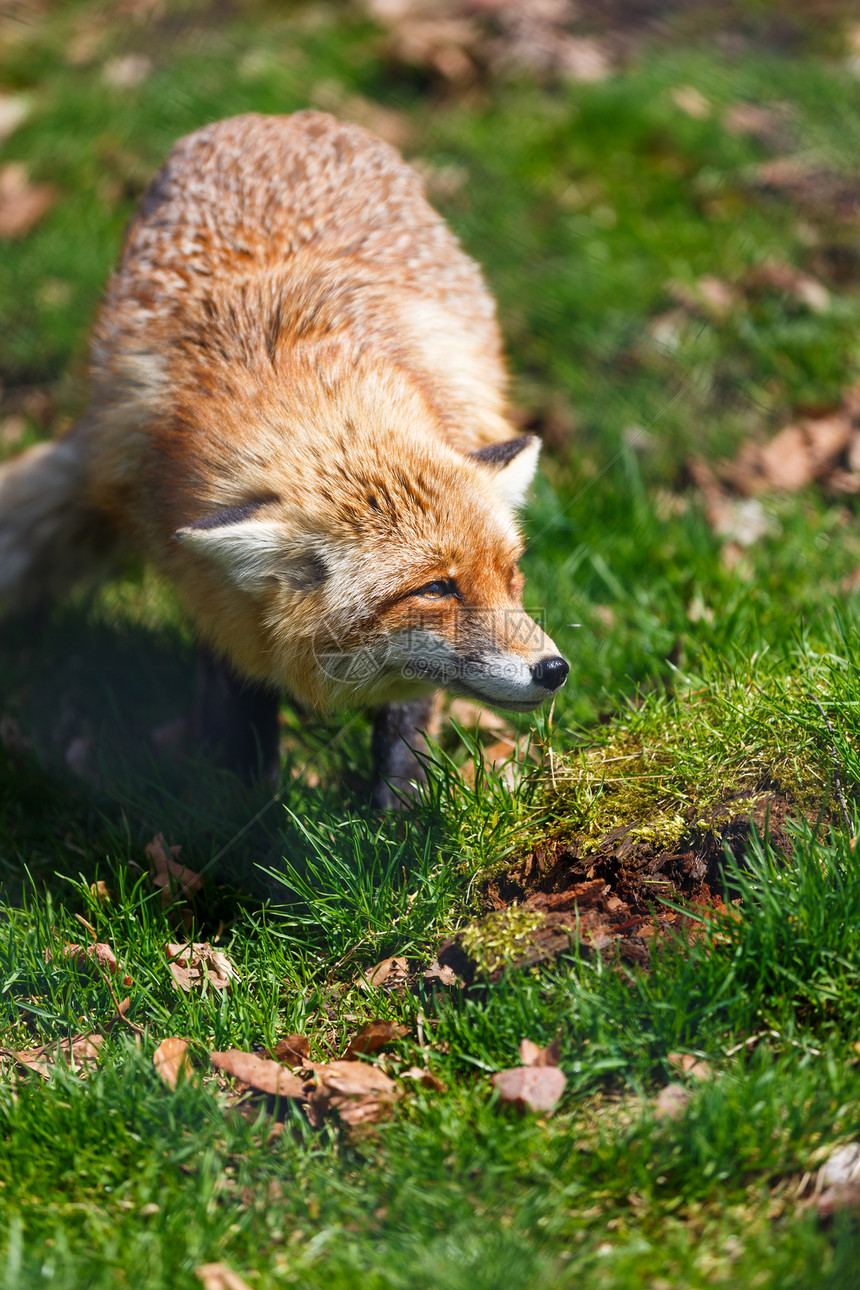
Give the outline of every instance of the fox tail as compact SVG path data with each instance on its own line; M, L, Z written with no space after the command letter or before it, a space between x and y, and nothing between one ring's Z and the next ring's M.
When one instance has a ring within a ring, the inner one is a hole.
M0 609L7 611L30 608L50 598L61 597L76 585L103 577L115 560L116 540L105 520L87 504L87 467L86 436L75 430L53 441L33 447L0 466Z

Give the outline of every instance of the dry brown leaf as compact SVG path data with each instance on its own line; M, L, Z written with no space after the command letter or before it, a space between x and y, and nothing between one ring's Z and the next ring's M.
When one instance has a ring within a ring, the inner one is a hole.
M364 0L371 16L388 29L392 55L405 63L429 66L454 83L473 78L479 66L498 71L526 68L533 73L553 75L586 82L603 81L612 71L607 46L593 37L576 34L569 29L580 15L575 0L531 0L526 6L519 0L472 0L464 5L461 0Z
M208 1263L194 1268L195 1275L203 1282L203 1290L250 1290L248 1284L237 1274L222 1263Z
M203 876L176 862L182 846L177 845L171 846L168 850L162 833L158 833L145 848L145 853L150 861L150 875L153 886L162 890L162 903L166 906L179 897L189 897L199 891L203 882Z
M821 163L820 154L790 155L773 159L755 167L750 176L753 184L766 190L787 194L800 206L816 214L821 214L854 224L857 216L858 186L856 177Z
M374 988L381 988L387 991L400 994L404 993L408 977L408 960L400 955L382 961L364 971L364 977L368 985Z
M422 978L425 982L430 983L437 981L442 985L450 987L457 986L460 982L454 970L448 966L443 966L439 964L438 959L434 959L429 966L422 974Z
M145 55L132 53L127 55L112 58L104 66L102 73L102 78L105 84L112 88L123 89L137 88L147 80L153 69L152 60Z
M714 1073L709 1063L690 1054L683 1054L674 1052L668 1054L668 1061L674 1068L694 1079L701 1081L711 1079Z
M728 493L705 462L698 459L688 460L689 475L702 492L706 517L714 534L737 549L749 546L775 530L774 522L765 512L758 499L749 497L736 498Z
M409 65L429 66L450 81L468 80L476 70L470 53L480 40L480 28L478 24L458 13L456 5L442 0L367 0L367 7L372 17L389 30L394 57Z
M446 1091L447 1087L445 1083L429 1069L413 1066L400 1073L402 1078L413 1080L424 1088L430 1090L442 1093Z
M0 238L13 239L25 235L54 205L58 196L58 190L53 184L41 183L30 183L25 166L19 162L11 162L0 168Z
M856 1182L834 1184L830 1187L817 1198L816 1205L819 1218L824 1222L830 1222L838 1212L860 1214L860 1183Z
M660 1121L675 1119L682 1115L691 1097L689 1091L681 1085L676 1083L671 1083L660 1090L655 1102L655 1118Z
M21 445L29 428L26 418L19 415L13 415L0 419L0 448L15 449Z
M335 1110L343 1121L352 1127L375 1122L389 1111L394 1102L401 1096L401 1090L395 1082L378 1068L359 1061L341 1060L316 1066L317 1086L309 1095L309 1117L312 1123L318 1124L323 1116L331 1110Z
M734 462L723 468L722 474L741 492L749 496L774 490L793 492L827 476L850 445L853 429L850 417L839 411L828 416L803 420L785 427L763 446L749 443L743 447Z
M492 1077L493 1084L499 1095L500 1102L512 1104L521 1112L530 1111L543 1114L550 1114L557 1106L566 1085L566 1077L558 1066L523 1066L501 1071Z
M520 1055L523 1066L532 1067L558 1066L560 1054L560 1043L558 1038L554 1039L548 1046L542 1047L525 1038L520 1041Z
M255 1089L268 1095L306 1100L305 1083L276 1061L235 1049L222 1052L210 1052L210 1060L214 1066Z
M89 889L92 896L102 904L107 903L113 898L113 894L106 884L104 880L98 880L90 884Z
M481 755L485 768L503 779L512 790L523 773L523 763L524 753L532 760L535 755L534 750L528 746L527 741L518 737L503 737L482 748ZM474 783L476 775L474 761L471 757L463 765L461 769L464 779L470 783Z
M86 946L74 943L67 943L62 946L59 957L76 963L81 966L93 966L99 973L117 975L119 971L118 961L112 948L107 943L97 943ZM49 947L45 949L45 961L48 962L57 957ZM132 977L123 974L120 981L125 987L133 984Z
M834 1150L819 1170L818 1181L819 1189L831 1186L852 1183L860 1184L860 1142L852 1142Z
M189 944L169 943L165 946L170 972L174 979L175 987L187 992L203 987L206 982L219 990L229 989L234 980L240 980L239 974L224 952L213 949L209 942L198 943Z
M399 1096L399 1091L393 1080L376 1066L364 1062L343 1059L317 1065L315 1069L318 1082L333 1093L348 1096L364 1096L368 1094L381 1094L393 1097Z
M349 1060L359 1054L369 1054L379 1051L387 1044L408 1034L408 1028L388 1020L374 1020L364 1026L349 1040L343 1055L343 1060Z
M764 146L775 150L787 147L791 141L791 125L795 114L790 105L785 103L759 104L740 102L728 108L723 115L723 124L728 131L736 135L751 137Z
M711 114L711 105L709 101L697 88L687 85L683 85L674 88L671 92L672 99L676 106L690 117L699 120L707 119Z
M500 714L473 701L459 698L451 701L448 707L448 716L466 729L471 730L477 729L489 733L511 735L511 725Z
M31 113L31 103L29 99L21 95L0 94L0 143L4 142Z
M293 1033L280 1040L276 1046L273 1055L275 1060L288 1066L299 1067L306 1065L310 1057L310 1047L308 1039L301 1034Z
M744 284L748 289L773 290L781 292L792 297L815 313L824 313L830 306L830 293L818 279L790 264L775 262L768 262L757 267L748 274Z
M180 1074L187 1079L191 1069L187 1054L188 1040L176 1037L167 1037L159 1044L153 1056L153 1064L157 1073L172 1088L176 1087Z
M735 287L713 275L703 275L692 287L677 281L669 282L669 290L674 299L687 310L699 313L719 321L725 318L742 304L742 297Z
M36 1072L46 1079L52 1068L58 1063L67 1065L74 1070L83 1070L97 1061L99 1050L104 1038L101 1034L78 1034L68 1039L47 1043L32 1049L24 1050L0 1050L2 1054L12 1058L21 1065Z
M605 80L612 74L612 64L606 47L594 38L568 35L549 40L543 49L552 55L545 59L545 67L547 71L557 70L571 80L594 84ZM520 53L517 61L525 61Z
M784 428L766 445L745 444L726 474L732 484L743 493L749 495L775 489L795 491L808 485L813 479L810 459L801 426L791 425Z

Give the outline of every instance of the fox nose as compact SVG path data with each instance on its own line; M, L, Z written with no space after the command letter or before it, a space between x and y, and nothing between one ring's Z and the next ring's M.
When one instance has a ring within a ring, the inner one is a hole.
M531 670L533 679L536 683L551 692L555 691L563 685L569 673L569 665L561 656L553 656L541 660L533 666Z

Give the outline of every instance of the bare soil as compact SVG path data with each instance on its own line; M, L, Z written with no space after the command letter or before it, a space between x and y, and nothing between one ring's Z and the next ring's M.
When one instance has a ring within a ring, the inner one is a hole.
M576 947L581 954L598 954L646 966L662 938L694 940L708 919L720 920L730 916L732 893L725 874L725 847L740 861L753 832L768 835L772 848L783 853L789 849L788 821L800 813L788 795L775 791L765 793L740 812L730 798L714 809L707 827L693 827L674 849L665 850L634 837L642 822L614 829L586 851L579 839L543 841L488 884L484 894L488 929L496 924L498 912L515 909L541 916L539 922L515 938L515 949L503 964L485 972L476 955L465 948L464 938L473 945L475 928L452 937L439 946L438 963L455 971L469 985L478 979L496 981L506 969L536 966Z

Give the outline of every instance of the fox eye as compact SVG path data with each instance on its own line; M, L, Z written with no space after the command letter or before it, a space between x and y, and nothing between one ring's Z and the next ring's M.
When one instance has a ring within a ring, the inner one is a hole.
M410 593L413 596L419 596L431 598L440 598L450 596L456 596L458 593L456 584L452 578L445 580L437 580L426 584Z

